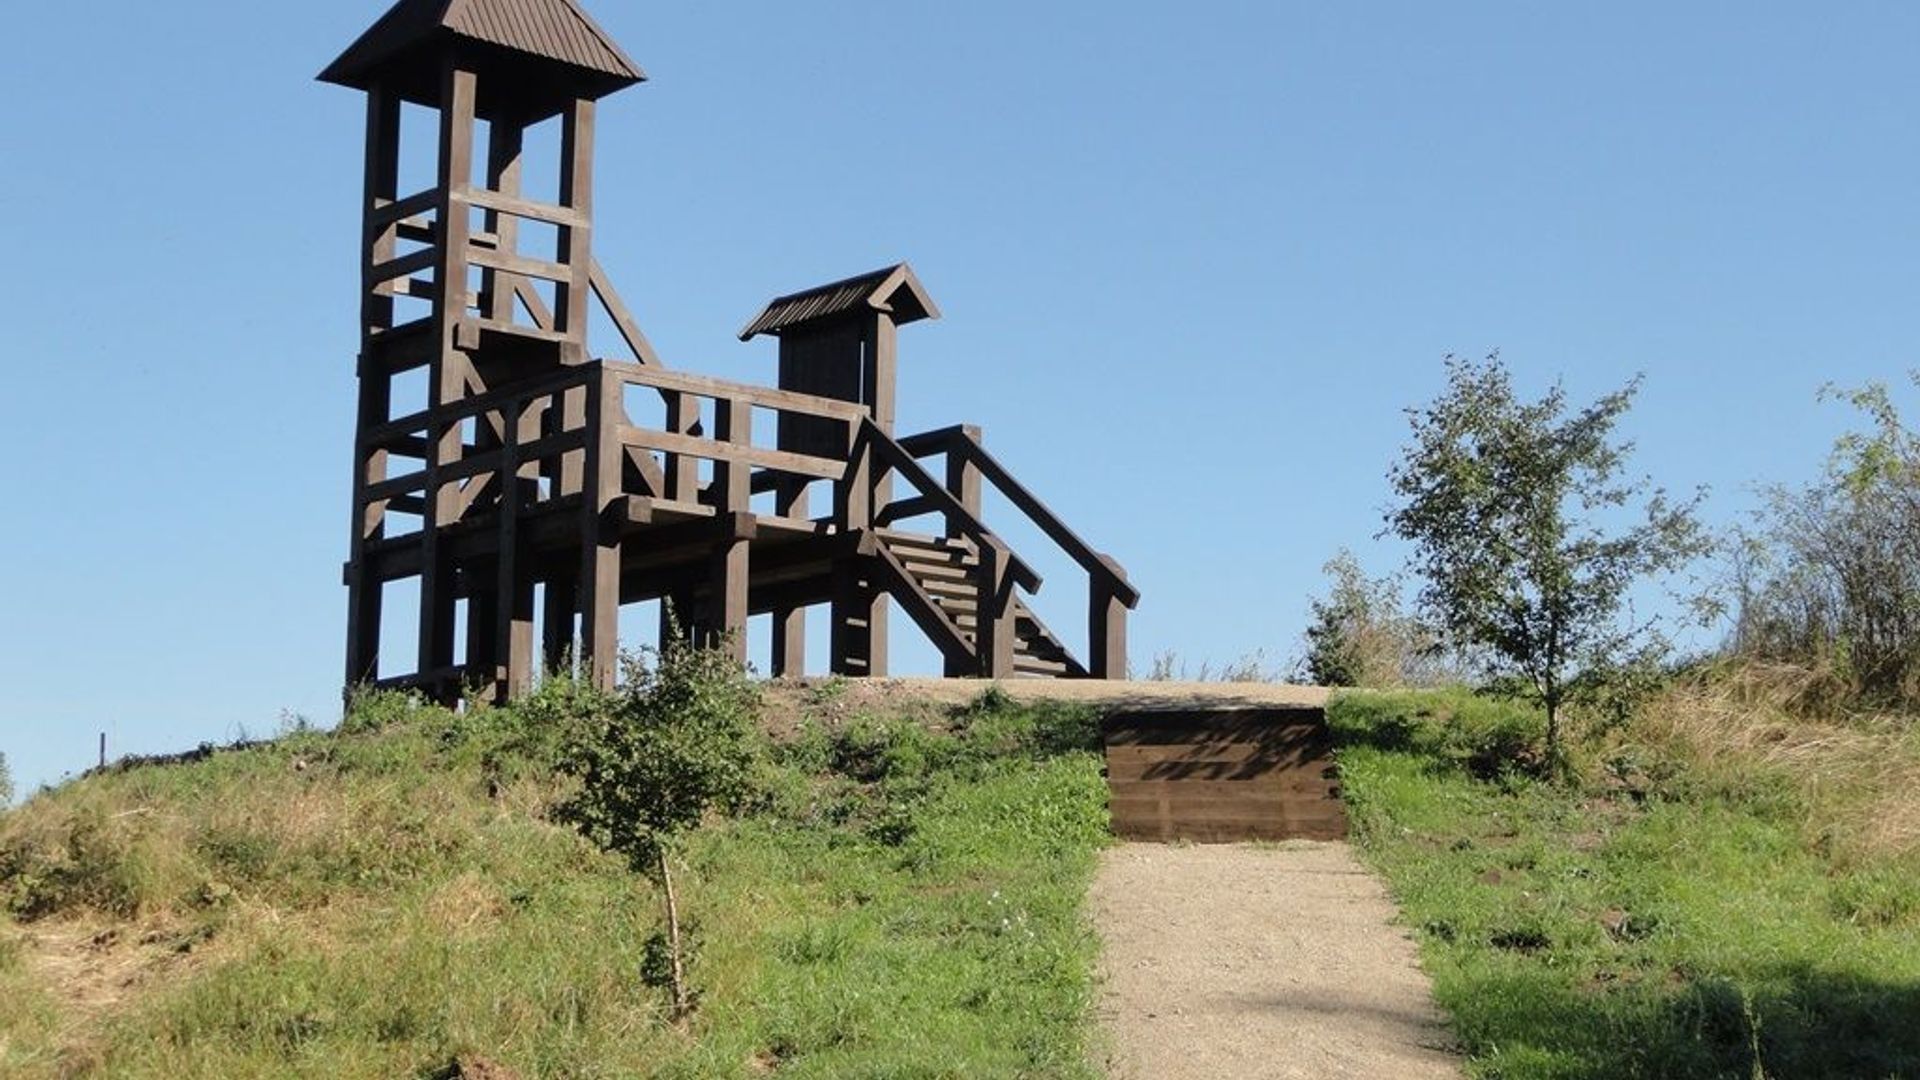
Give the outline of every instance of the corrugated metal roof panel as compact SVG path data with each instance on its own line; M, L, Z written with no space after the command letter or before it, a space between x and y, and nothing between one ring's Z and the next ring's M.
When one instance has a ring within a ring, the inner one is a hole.
M364 88L373 72L388 60L441 32L537 56L621 81L622 85L646 79L643 72L574 0L400 0L320 75L321 80Z
M864 308L891 311L900 325L926 318L938 318L939 312L909 266L903 263L775 299L741 331L739 338L744 341L760 334L776 334L786 328Z

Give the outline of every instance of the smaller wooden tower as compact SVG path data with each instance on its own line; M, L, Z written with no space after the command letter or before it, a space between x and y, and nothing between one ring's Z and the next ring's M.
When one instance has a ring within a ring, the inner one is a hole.
M854 403L862 406L882 433L894 434L898 327L925 319L939 319L939 311L909 266L901 264L774 299L739 333L742 342L767 334L778 339L778 387L784 390ZM885 673L888 614L885 590L865 578L838 582L832 614L832 641L838 670L860 674ZM783 413L776 432L779 450L804 454L837 454L846 446L845 426L831 420ZM774 612L774 667L798 670L804 639L804 608L785 608ZM807 514L805 487L795 479L781 488L777 505L781 513ZM882 504L891 497L885 482L877 495Z

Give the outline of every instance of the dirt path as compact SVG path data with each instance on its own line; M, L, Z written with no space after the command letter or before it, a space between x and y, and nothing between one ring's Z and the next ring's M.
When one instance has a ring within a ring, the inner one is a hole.
M1448 1042L1411 940L1390 923L1395 911L1379 882L1361 867L1346 844L1291 843L1277 847L1122 845L1106 852L1093 890L1092 910L1105 944L1101 1016L1108 1038L1107 1071L1124 1080L1386 1078L1458 1078L1456 1061L1442 1049Z
M809 678L772 680L763 684L763 712L776 729L807 716L831 720L865 713L935 720L971 702L992 687L1020 702L1038 700L1133 709L1324 707L1329 694L1326 689L1273 683L1169 682L1102 680L1011 679L993 683L976 679L910 678L872 679Z

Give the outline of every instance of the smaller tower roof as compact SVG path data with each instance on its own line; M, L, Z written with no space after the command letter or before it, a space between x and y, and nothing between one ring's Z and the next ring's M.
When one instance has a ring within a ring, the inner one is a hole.
M646 79L646 75L574 0L400 0L321 74L319 80L366 91L381 80L395 84L404 93L433 73L421 70L423 58L461 47L476 48L479 52L537 58L575 70L580 85L576 89L581 96L600 97Z
M739 333L740 340L746 341L761 334L777 335L790 328L863 309L890 313L896 326L941 317L938 309L910 267L903 263L775 299Z

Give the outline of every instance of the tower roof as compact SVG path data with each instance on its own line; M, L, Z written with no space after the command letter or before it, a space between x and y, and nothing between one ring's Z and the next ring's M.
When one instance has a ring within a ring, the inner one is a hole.
M574 0L400 0L321 74L320 80L366 91L377 81L393 81L403 93L431 74L421 70L421 57L464 46L496 54L500 51L546 60L576 71L581 96L599 97L644 80L647 76Z
M863 308L890 313L896 326L924 319L939 318L939 311L910 267L903 263L804 291L776 298L740 332L740 340L745 341L761 334L777 335L787 328L818 321Z

